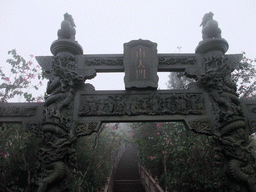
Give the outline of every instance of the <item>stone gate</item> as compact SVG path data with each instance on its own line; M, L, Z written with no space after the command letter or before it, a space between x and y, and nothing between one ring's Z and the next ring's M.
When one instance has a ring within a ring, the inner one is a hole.
M50 48L53 56L37 56L37 61L48 75L49 79L46 91L48 95L44 103L20 103L16 104L2 103L0 107L0 122L21 122L26 129L42 137L42 147L38 152L38 158L37 183L39 192L52 191L68 191L66 184L69 172L75 168L76 160L76 152L73 147L77 138L97 132L102 123L106 122L167 121L183 121L188 128L196 132L213 136L220 147L219 156L223 156L226 160L228 168L227 172L229 180L227 184L227 191L256 191L256 166L253 154L254 149L249 140L249 134L254 133L256 124L256 103L252 100L241 102L236 92L236 86L231 79L231 72L235 69L242 58L242 54L226 55L229 46L227 41L221 37L221 31L211 12L203 16L202 27L203 39L196 48L195 53L187 54L157 54L157 44L147 40L134 40L124 44L124 54L84 55L82 47L75 39L76 30L72 16L66 13L58 31L58 39L52 43ZM88 79L92 79L100 72L125 72L125 91L98 91L94 89L93 85L84 83ZM158 84L157 72L185 72L186 77L195 78L195 83L190 84L188 90L157 90Z

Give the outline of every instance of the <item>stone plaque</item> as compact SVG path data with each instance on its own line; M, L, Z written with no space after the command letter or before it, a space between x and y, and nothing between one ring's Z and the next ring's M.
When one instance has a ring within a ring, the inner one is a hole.
M143 40L139 39L140 40L134 40L124 44L124 67L125 75L124 80L126 89L157 89L158 85L158 80L157 71L158 67L157 50L157 44L147 40Z

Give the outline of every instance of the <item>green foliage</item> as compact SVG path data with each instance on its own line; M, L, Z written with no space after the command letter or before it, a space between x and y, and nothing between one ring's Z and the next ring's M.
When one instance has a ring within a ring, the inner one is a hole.
M22 129L22 125L18 124L4 124L1 126L0 137L0 184L2 187L0 190L5 189L4 191L8 189L17 192L22 191L26 191L24 190L30 191L33 186L34 180L33 182L33 177L35 173L35 169L37 157L37 151L39 147L38 144L38 139L34 136L26 132Z
M78 192L82 192L86 191L87 192L96 191L96 188L101 188L105 186L105 183L110 174L111 168L115 161L117 154L121 147L125 145L123 141L126 136L121 132L115 129L111 126L104 126L101 133L93 134L89 136L83 137L78 139L76 146L77 154L77 168L74 172L74 176L75 178L73 184L72 182L71 191Z
M171 191L223 191L225 175L224 174L223 162L218 162L213 160L216 155L214 148L214 141L212 137L208 137L204 135L199 135L185 129L183 123L173 122L168 123L154 123L134 124L133 126L135 143L139 146L140 153L139 158L140 162L151 171L154 177L158 176L160 184L163 188L167 188Z
M37 90L43 84L42 82L45 77L45 75L41 70L40 66L33 63L33 55L30 55L30 59L28 62L13 49L7 53L11 55L11 59L7 59L7 65L4 70L2 67L0 70L0 102L6 102L11 99L17 97L15 96L23 97L27 102L31 102L37 100L42 100L41 95L36 98L31 95L33 94L28 91Z
M193 82L195 82L195 80L191 78L187 78L184 74L184 72L171 72L169 75L169 79L167 83L167 87L170 89L187 89L189 84Z
M112 165L114 164L117 154L121 147L124 147L127 137L123 131L118 130L113 126L103 126L101 132L84 137L78 139L76 144L77 156L77 168L72 172L73 182L70 182L70 191L79 192L89 192L96 191L96 188L101 188L105 186L106 180L110 173ZM4 191L9 190L14 192L34 191L36 187L34 179L36 172L36 163L40 140L29 133L25 132L20 124L3 124L1 128L0 135L0 191Z
M39 142L37 138L24 130L21 124L7 124L3 123L0 127L0 191L13 191L17 192L22 191L33 191L34 177L37 157L38 145ZM30 59L28 62L21 56L17 54L15 49L7 53L12 56L7 61L5 68L0 68L0 102L5 102L17 96L22 96L28 103L36 100L32 95L28 90L37 90L39 86L42 86L42 81L44 78L39 65L34 66L32 61L34 56L30 54ZM39 96L37 100L43 99Z
M239 64L238 63L237 69L232 72L232 78L235 83L237 83L237 92L240 96L241 99L254 98L256 97L256 82L255 78L256 74L255 64L256 60L248 59L243 51L243 58Z

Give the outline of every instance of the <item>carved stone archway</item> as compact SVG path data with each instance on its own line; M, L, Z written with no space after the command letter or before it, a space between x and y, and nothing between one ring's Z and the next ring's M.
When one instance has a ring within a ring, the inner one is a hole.
M67 191L68 174L74 169L77 158L73 146L77 138L97 132L102 122L168 121L177 120L183 120L190 129L202 134L213 135L220 147L219 154L226 159L228 169L227 173L229 180L227 184L227 191L256 191L256 166L253 154L254 149L247 136L255 131L255 101L241 102L236 92L236 85L231 80L231 73L236 67L242 58L242 54L230 55L225 55L229 45L226 40L222 38L217 22L212 19L213 14L209 13L204 16L202 24L203 39L198 46L194 54L158 54L156 48L157 44L147 40L135 40L124 44L124 54L98 55L83 55L83 49L75 39L75 25L71 15L65 13L64 20L61 24L61 28L58 32L58 39L52 43L51 48L52 56L38 56L37 60L43 69L49 76L47 91L48 96L44 104L1 104L0 122L22 122L28 130L42 136L42 147L38 152L37 184L39 192L52 191ZM83 83L88 79L94 78L99 72L125 72L125 91L96 91L92 85ZM195 79L196 83L191 84L188 90L157 90L158 77L156 72L184 71L186 76Z

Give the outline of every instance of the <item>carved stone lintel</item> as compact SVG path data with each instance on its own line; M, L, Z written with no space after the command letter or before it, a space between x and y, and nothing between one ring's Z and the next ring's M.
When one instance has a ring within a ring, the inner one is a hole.
M198 93L183 93L157 92L146 92L134 94L129 95L121 91L110 94L109 91L107 95L94 93L83 95L81 95L81 99L79 112L79 116L109 116L118 115L116 116L125 115L172 115L177 114L186 115L190 114L197 115L203 114L205 110L204 106L204 102L202 94Z
M158 56L159 65L178 65L176 64L181 65L195 65L197 60L196 57L197 56Z
M37 107L21 107L15 106L13 107L9 106L5 106L7 107L0 106L0 117L26 117L35 116L36 114Z
M106 55L101 57L100 56L90 57L86 57L84 58L84 62L86 66L102 66L100 65L107 66L123 66L123 55L113 56L109 55L109 56Z

